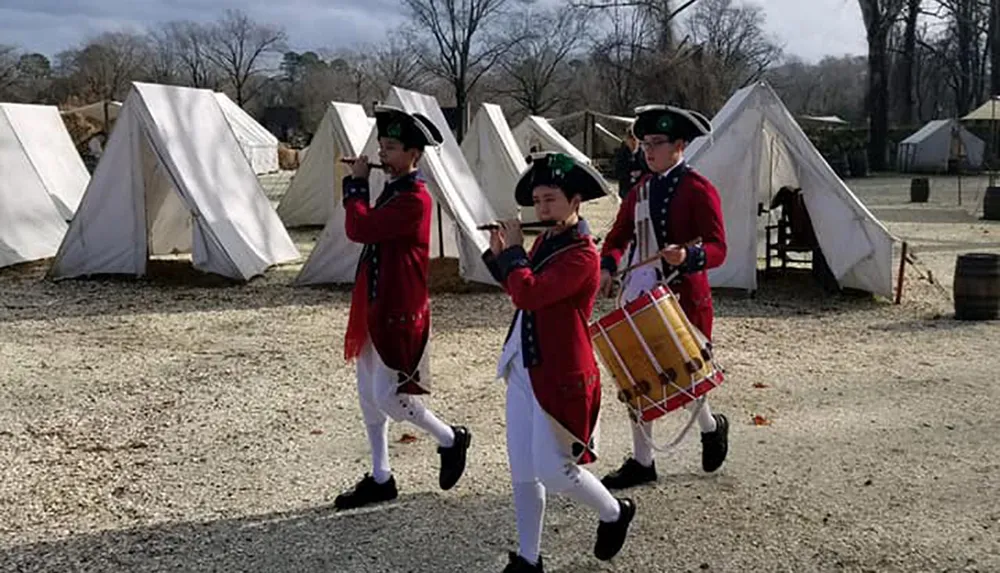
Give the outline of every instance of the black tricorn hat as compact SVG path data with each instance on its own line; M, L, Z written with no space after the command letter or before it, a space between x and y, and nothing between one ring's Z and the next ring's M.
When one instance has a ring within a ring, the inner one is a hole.
M640 139L649 134L664 134L672 140L680 139L689 142L701 136L710 134L712 130L711 122L703 115L697 112L668 105L656 104L637 107L634 111L637 116L633 126L633 131L636 137Z
M426 146L437 146L444 141L441 133L431 120L419 113L411 114L400 108L384 105L376 105L374 109L378 137L392 138L401 141L406 148L418 148L422 149Z
M525 207L533 205L533 191L536 186L543 185L558 187L567 193L567 198L579 193L583 202L604 197L607 193L602 177L592 166L578 162L568 155L555 152L542 152L529 155L529 166L521 175L516 185L515 198L518 205Z

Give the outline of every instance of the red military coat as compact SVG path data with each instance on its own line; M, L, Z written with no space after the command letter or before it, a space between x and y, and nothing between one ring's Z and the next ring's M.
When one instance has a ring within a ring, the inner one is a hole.
M495 257L487 250L483 257L494 276L503 286L521 314L521 357L530 376L533 392L540 406L556 424L556 435L573 459L583 464L596 460L594 433L597 426L601 396L600 372L595 359L589 334L589 321L599 288L600 278L599 256L586 223L581 220L577 227L553 236L546 234L536 240L529 255L520 247L510 247Z
M349 360L357 357L369 335L376 351L387 366L400 372L400 392L412 394L428 393L429 380L419 380L419 367L427 347L430 329L428 281L432 199L417 171L387 183L374 206L370 206L368 181L347 177L343 181L346 235L352 241L365 244L357 270L345 343L345 357Z
M602 268L614 272L623 264L622 260L635 234L635 208L641 186L649 184L649 199L654 233L660 250L670 244L684 244L701 236L702 246L688 247L685 262L681 265L679 281L669 285L680 297L680 305L691 322L710 340L714 315L711 291L706 271L719 266L725 261L726 243L721 204L718 192L711 182L683 162L674 168L664 177L657 174L646 174L630 191L621 205L612 229L605 237L602 247ZM674 270L663 262L664 277Z

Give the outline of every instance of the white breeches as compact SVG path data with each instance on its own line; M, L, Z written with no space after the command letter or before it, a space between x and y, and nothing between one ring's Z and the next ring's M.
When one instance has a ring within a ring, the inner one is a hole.
M549 490L556 493L564 492L579 484L581 468L563 453L552 429L550 420L535 398L528 373L521 363L519 355L507 372L506 418L508 454L512 480L515 484L539 481Z
M420 399L414 395L397 393L398 383L398 373L385 365L369 338L357 360L357 383L363 417L366 425L380 424L391 418L396 421L407 421L414 422L422 417L425 407Z

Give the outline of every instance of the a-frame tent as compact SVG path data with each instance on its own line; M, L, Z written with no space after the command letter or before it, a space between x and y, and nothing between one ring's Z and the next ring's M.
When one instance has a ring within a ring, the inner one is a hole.
M88 171L74 145L57 108L53 106L21 104L0 104L8 126L17 146L26 154L35 173L40 180L63 220L69 221L76 211L90 178ZM0 178L9 179L13 177L13 172L0 171ZM8 180L7 185L14 185L14 181Z
M769 84L760 82L737 91L712 120L713 134L695 140L686 153L688 162L715 184L720 193L729 248L725 263L708 274L712 286L755 290L757 286L758 228L758 201L768 205L771 195L784 185L800 188L824 257L840 286L859 289L888 297L892 295L892 250L895 239L886 228L857 198L827 163L806 136Z
M635 118L631 117L617 116L587 109L571 113L566 115L547 119L548 123L567 139L574 147L589 157L613 156L621 144L622 138L626 132L630 130Z
M480 186L497 216L503 219L516 218L520 212L522 222L535 220L533 208L520 209L515 200L514 195L515 186L521 174L527 167L527 163L517 144L499 105L484 103L476 115L461 144L462 151Z
M296 260L299 254L264 193L238 143L212 90L135 83L126 99L106 149L48 274L52 278L66 278L100 274L145 275L148 256L191 252L194 268L239 280L248 280L275 264Z
M374 121L366 115L364 108L358 104L331 102L328 107L310 144L309 151L292 180L277 209L278 215L287 227L318 226L326 224L334 213L334 206L341 203L341 180L350 173L350 166L339 161L341 157L354 157L362 153L374 129Z
M557 131L545 118L538 116L528 116L512 131L514 138L522 153L526 158L531 152L532 148L537 148L537 151L544 151L560 152L570 156L576 161L587 164L591 163L590 158L577 148Z
M55 107L19 104L0 104L0 268L20 263L53 257L67 229L66 220L71 218L89 178Z
M437 206L442 206L445 256L458 256L460 274L465 280L489 284L496 284L480 256L488 247L488 234L476 230L477 225L495 220L496 216L486 197L481 190L448 125L436 99L430 96L392 86L385 104L402 108L410 113L420 112L438 126L444 138L444 143L437 148L427 147L419 165L435 205L431 237L431 257L439 254ZM305 285L353 282L358 259L363 246L348 240L344 230L342 206L338 204L296 280L296 284ZM371 173L370 183L374 199L382 190L386 175L377 169ZM365 154L375 158L378 148L377 135L374 131L365 146Z
M943 173L948 171L953 161L957 162L963 169L978 169L982 167L985 148L985 142L969 131L957 119L942 119L931 121L899 143L897 157L897 169L901 172L931 172Z
M251 165L256 174L264 174L279 171L278 150L278 139L224 93L216 92L215 96L221 109L232 129L247 160Z

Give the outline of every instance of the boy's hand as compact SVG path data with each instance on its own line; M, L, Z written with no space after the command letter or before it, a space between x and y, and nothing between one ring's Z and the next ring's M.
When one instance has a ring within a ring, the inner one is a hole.
M368 161L368 157L365 155L360 155L352 164L352 176L355 178L368 180L370 172L370 167Z
M502 234L506 247L519 246L523 246L523 236L520 219L509 219L500 222L502 229Z
M490 232L490 248L494 256L499 255L506 247L506 242L502 234L501 229L492 229Z

